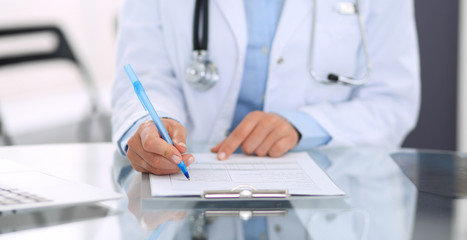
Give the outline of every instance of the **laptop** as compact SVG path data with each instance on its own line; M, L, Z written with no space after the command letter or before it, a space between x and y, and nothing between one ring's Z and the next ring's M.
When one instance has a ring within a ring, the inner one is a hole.
M74 182L44 173L27 166L19 164L13 161L0 159L0 215L6 215L15 214L23 212L36 211L48 208L63 207L85 204L101 201L112 200L120 198L120 194L110 191L103 190L86 184Z

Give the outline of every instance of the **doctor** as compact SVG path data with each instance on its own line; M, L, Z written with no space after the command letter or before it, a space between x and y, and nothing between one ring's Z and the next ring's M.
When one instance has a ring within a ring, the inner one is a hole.
M278 157L290 150L324 146L331 147L371 145L393 147L400 145L410 130L414 128L418 116L420 96L419 61L413 2L408 0L384 1L358 0L249 0L240 1L220 0L200 1L172 0L127 0L121 13L117 57L117 75L113 90L113 141L117 143L122 154L127 155L135 170L165 175L179 170L175 164L183 160L189 166L195 158L186 152L186 140L219 143L212 148L220 160L226 159L239 147L247 154ZM123 69L128 62L133 66L174 142L175 148L162 140L150 118L141 106ZM200 64L210 71L211 78L199 81Z

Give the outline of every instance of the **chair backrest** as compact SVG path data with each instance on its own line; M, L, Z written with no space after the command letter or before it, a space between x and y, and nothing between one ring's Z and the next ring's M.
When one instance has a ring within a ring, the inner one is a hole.
M30 37L31 34L40 33L51 33L55 36L58 41L57 47L51 51L47 52L43 52L23 53L15 55L0 56L0 67L7 65L14 64L36 61L52 59L66 59L71 61L76 64L80 65L77 59L73 53L68 42L65 37L62 31L58 27L54 26L38 26L36 27L28 27L18 28L4 29L0 29L0 39L4 37L15 37L13 36L21 37L22 35L25 37Z
M56 59L61 59L70 61L77 66L81 74L86 91L90 100L91 106L90 119L95 116L100 117L100 114L106 114L102 112L102 106L97 87L88 71L82 63L75 56L63 32L58 27L49 25L47 26L35 26L16 28L0 29L0 41L9 37L32 40L41 40L36 36L42 33L54 36L56 43L54 46L41 51L25 49L20 49L19 53L14 52L11 54L0 54L0 68L9 65ZM2 126L2 117L0 113L0 137L3 138L4 145L11 145L12 143L11 139ZM99 120L100 127L104 129L104 133L106 140L110 140L110 132L108 120ZM86 126L79 126L80 139L89 140L91 128L90 128L85 131ZM33 39L35 35L37 39Z

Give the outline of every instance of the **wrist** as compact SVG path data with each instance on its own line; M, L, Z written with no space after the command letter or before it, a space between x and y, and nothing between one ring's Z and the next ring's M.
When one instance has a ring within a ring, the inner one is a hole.
M295 125L291 123L288 119L281 115L276 113L271 113L274 115L277 117L278 117L288 123L295 131L297 138L297 140L296 145L297 143L297 146L300 141L302 137L302 136L301 132L297 129L297 127L293 126Z

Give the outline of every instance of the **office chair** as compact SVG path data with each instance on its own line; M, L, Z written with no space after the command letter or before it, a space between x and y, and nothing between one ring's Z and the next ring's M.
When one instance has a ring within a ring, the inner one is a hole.
M0 142L0 146L3 145L12 145L12 141L11 138L5 130L4 131L3 123L1 115L1 108L0 110L0 137L1 135Z
M21 55L9 56L0 56L0 68L9 65L31 62L59 59L67 60L76 65L79 71L82 76L83 82L91 104L91 110L89 115L82 120L78 128L79 132L78 138L82 141L90 141L90 129L89 125L86 130L86 125L90 124L91 120L95 117L103 132L105 139L110 139L110 131L109 124L104 117L102 112L103 108L99 97L97 88L88 71L85 67L76 57L70 47L62 31L57 26L33 26L35 27L30 27L6 29L0 29L0 39L5 37L22 36L39 33L52 33L56 38L58 43L56 48L48 52L34 53L22 53ZM1 134L5 145L9 145L13 144L11 138L3 127L1 114L0 117L0 136Z

